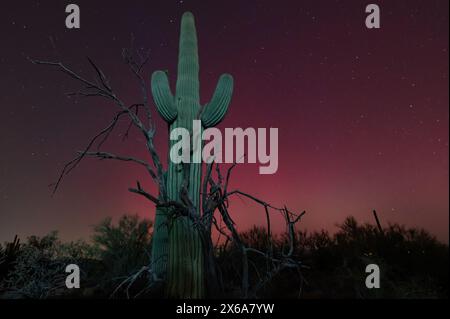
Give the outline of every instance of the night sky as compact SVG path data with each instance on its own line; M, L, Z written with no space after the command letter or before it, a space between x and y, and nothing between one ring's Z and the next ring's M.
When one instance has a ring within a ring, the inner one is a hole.
M121 48L129 46L132 32L139 47L150 49L151 59L145 71L148 79L154 70L167 68L173 89L176 77L179 24L182 13L188 10L195 14L199 40L201 101L208 102L221 72L231 73L235 80L234 96L228 114L219 127L277 127L279 131L279 169L275 175L258 175L258 164L244 164L236 167L230 186L255 195L275 205L284 205L295 211L308 211L299 227L310 230L325 228L333 232L346 215L355 215L359 221L373 222L371 211L377 209L382 223L397 222L410 226L424 227L442 240L448 241L449 204L449 181L448 132L449 128L448 59L448 1L343 1L183 1L18 1L0 4L0 108L0 241L11 240L16 233L22 237L33 234L42 235L56 228L64 239L89 238L93 225L108 216L117 217L125 213L138 213L141 217L153 218L154 208L148 201L127 191L138 178L149 191L156 192L144 170L131 164L87 159L64 181L54 197L48 185L56 180L63 165L75 155L99 129L108 124L117 108L100 98L67 98L64 93L79 89L79 84L49 67L32 65L25 57L47 60L60 60L87 77L93 75L85 56L96 61L109 78L114 90L129 104L140 102L140 91L135 79L121 60ZM103 150L149 159L136 130L124 143L121 137L129 122L123 120ZM248 229L253 224L264 224L265 218L261 208L246 200L234 198L230 211L240 230ZM381 7L381 30L368 30L365 26L365 5L374 2ZM65 29L65 5L74 2L81 8L81 30ZM167 125L158 119L157 145L163 155L167 154ZM276 218L277 231L283 230L282 219Z

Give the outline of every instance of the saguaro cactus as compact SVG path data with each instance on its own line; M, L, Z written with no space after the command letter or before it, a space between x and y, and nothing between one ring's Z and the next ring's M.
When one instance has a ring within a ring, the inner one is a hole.
M230 74L223 74L220 78L211 101L202 107L199 98L199 69L197 39L194 17L189 11L182 15L179 46L178 71L175 96L172 95L166 72L160 71L154 72L152 76L152 94L159 113L169 125L171 131L176 128L186 128L192 134L193 120L200 119L202 123L202 129L214 126L222 120L227 110L232 94L233 80ZM167 272L168 292L169 297L192 298L204 297L205 291L204 252L203 245L198 230L188 217L177 217L172 220L168 219L169 211L158 210L156 225L168 225L159 227L161 233L156 235L153 247L154 251L153 258L162 260L163 256L156 256L168 250L164 248L164 236L168 233L169 253ZM188 179L188 195L195 208L196 214L200 215L200 200L201 164L192 163L192 157L190 164L175 164L169 160L166 184L167 184L167 194L170 200L181 201L180 195L183 185L185 174L189 174ZM171 147L176 141L170 141Z

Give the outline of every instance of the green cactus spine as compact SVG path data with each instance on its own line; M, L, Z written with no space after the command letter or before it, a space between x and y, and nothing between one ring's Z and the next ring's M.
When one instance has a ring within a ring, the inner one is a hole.
M178 69L175 98L172 94L166 72L157 71L152 74L152 94L159 113L169 125L171 131L176 128L186 128L192 134L193 120L199 119L200 114L203 129L214 126L222 120L226 112L232 96L233 82L231 75L225 74L221 76L211 100L207 105L201 108L199 96L199 69L197 39L194 17L189 11L182 15L179 46ZM178 217L168 221L168 214L160 211L157 217L156 224L167 224L167 228L169 247L169 254L167 272L167 292L170 297L193 298L200 298L205 296L204 250L198 230L188 217ZM192 163L192 159L190 165L175 164L169 160L167 176L167 193L170 200L181 201L180 194L184 179L184 173L188 174L188 193L191 201L196 209L196 214L200 215L200 203L201 164ZM157 254L167 251L162 247L155 247L155 245L161 245L163 241L154 240L154 258L158 258ZM170 141L170 148L176 142ZM156 235L164 238L164 233Z

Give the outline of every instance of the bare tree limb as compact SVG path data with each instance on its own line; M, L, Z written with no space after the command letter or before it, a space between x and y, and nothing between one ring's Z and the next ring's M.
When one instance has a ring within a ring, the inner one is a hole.
M138 164L144 166L154 180L157 181L157 177L150 164L143 160L132 157L123 156L112 154L113 153L103 152L98 151L96 152L86 152L85 151L84 156L95 157L101 159L111 159L120 161L133 162ZM78 153L82 154L82 151Z
M119 111L114 117L111 123L94 136L88 143L84 149L84 151L80 152L75 158L65 164L58 178L57 182L52 185L53 189L52 194L55 194L64 176L69 174L81 161L85 156L86 154L92 147L97 140L98 139L103 136L103 138L100 142L97 147L98 149L106 141L112 131L119 120L121 116L125 115L128 112L124 111ZM134 103L129 109L138 107L138 105Z
M40 65L45 65L57 68L60 71L84 85L84 91L80 91L72 94L87 96L98 96L106 98L115 103L121 110L125 114L127 114L134 126L138 128L144 136L146 141L146 146L151 156L153 163L156 168L157 181L164 199L166 199L167 195L165 183L163 177L164 171L159 156L156 151L153 141L153 137L155 132L153 125L147 129L138 117L137 112L133 113L129 107L127 107L123 101L117 97L106 78L102 70L88 57L89 63L95 71L97 76L97 82L88 80L60 62L42 61L28 58L33 64ZM142 64L136 67L135 63L129 61L129 65L131 65L139 77L141 81L142 90L144 95L144 101L143 105L146 110L147 117L151 124L151 114L148 102L147 91L144 80L140 72L144 64L148 61L148 56ZM55 193L63 177L79 164L84 155L81 155L65 165L53 189L53 194ZM107 133L109 134L117 121L115 119L110 127L100 133L100 135ZM92 141L85 150L88 151L92 145ZM97 135L93 140L95 141L98 137Z

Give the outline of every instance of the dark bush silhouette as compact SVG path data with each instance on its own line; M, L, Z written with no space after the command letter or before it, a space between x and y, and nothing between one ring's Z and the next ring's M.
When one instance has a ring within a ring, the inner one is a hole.
M56 231L42 237L32 236L28 237L27 242L21 245L17 251L15 259L12 263L9 271L0 282L1 297L6 298L29 298L38 299L64 296L68 291L65 286L65 279L66 277L65 268L68 264L75 263L84 268L86 261L92 260L93 256L90 252L90 246L81 241L66 243L61 243L58 239Z
M302 298L440 298L448 296L448 246L439 242L426 231L397 225L390 225L381 232L374 226L369 224L361 225L352 217L348 217L340 226L334 236L325 231L313 232L300 231L296 233L296 248L294 256L306 266L302 271L302 276L293 271L283 271L254 294L260 297L295 298L301 293ZM240 254L233 246L217 250L223 277L227 278L224 282L228 283L226 287L232 295L233 288L239 284ZM266 229L255 227L241 235L248 246L266 250L268 241ZM381 289L368 289L365 285L366 265L376 263L381 269ZM254 270L251 277L254 282L261 281L257 274L265 274L265 259L255 255L251 255L251 264ZM287 238L276 238L274 245L274 255L281 254L287 245Z
M11 270L19 252L20 246L20 241L16 235L13 241L8 243L5 243L4 248L0 243L0 282L5 279L6 276Z
M93 244L97 257L101 264L96 270L102 269L91 278L92 284L97 283L98 290L89 293L101 293L106 291L111 293L115 287L119 285L122 281L137 271L142 267L150 263L151 234L150 231L152 224L148 219L140 220L137 215L124 215L119 220L115 226L111 218L107 218L94 227Z
M267 259L255 253L249 255L251 291L249 297L297 298L448 298L448 245L441 243L424 230L408 228L395 224L382 229L369 224L358 224L354 217L348 217L339 227L335 235L324 231L314 232L298 231L295 235L296 246L293 257L304 265L300 273L295 269L288 269L272 274L268 273ZM90 245L82 241L61 244L55 232L41 238L33 236L19 246L16 238L14 248L0 249L1 270L6 272L0 280L0 296L4 298L33 298L104 297L131 298L137 296L150 298L163 296L145 286L149 278L149 271L139 271L149 266L151 234L151 222L127 215L122 217L115 226L109 218L95 227L93 241ZM237 246L223 242L216 247L215 254L218 262L224 297L234 297L239 296L242 257ZM269 241L266 229L255 227L241 234L246 246L263 251L271 251L275 259L286 251L289 241L284 236L275 236L273 241ZM65 276L64 267L71 262L77 263L82 270L82 288L70 291L63 286ZM365 267L373 262L381 268L381 289L367 289L365 285ZM9 256L8 268L4 266L5 256Z

